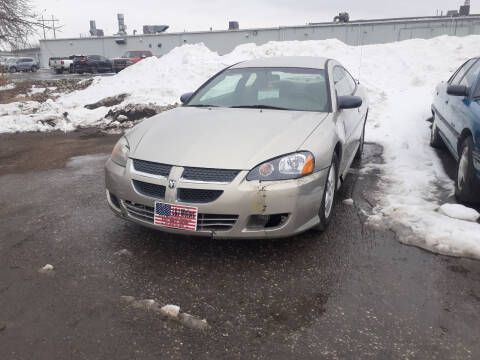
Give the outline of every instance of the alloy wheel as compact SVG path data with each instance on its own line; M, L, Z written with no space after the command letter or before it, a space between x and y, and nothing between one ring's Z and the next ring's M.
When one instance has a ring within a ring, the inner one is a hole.
M468 170L469 162L468 153L469 149L468 147L464 147L459 163L457 178L458 187L461 191L462 190L467 180L468 174Z
M329 218L333 205L336 187L336 164L332 162L329 172L326 186L327 186L325 197L325 218Z

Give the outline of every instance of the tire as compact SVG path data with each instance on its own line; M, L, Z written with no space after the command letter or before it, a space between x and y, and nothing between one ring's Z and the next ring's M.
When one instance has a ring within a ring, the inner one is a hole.
M59 68L61 69L56 69L56 74L62 74L63 72L63 68Z
M473 161L473 153L474 145L472 137L470 136L464 139L460 147L459 159L457 163L457 174L455 184L455 194L458 201L467 203L480 202L480 181L477 176Z
M82 75L84 72L83 70L80 70L79 69L78 74Z
M324 193L322 197L322 201L320 206L319 213L320 223L313 228L316 230L322 232L326 230L330 222L333 212L335 197L337 191L338 177L338 167L339 163L337 155L334 152L331 165L328 172L327 179L325 186Z
M37 68L35 65L31 67L31 71L34 72L38 71L37 70Z
M434 148L440 148L444 147L444 143L439 132L437 125L436 117L435 112L433 115L433 119L431 127L430 146Z
M17 68L16 67L12 67L9 69L11 73L16 73L17 72Z
M92 65L91 69L91 73L93 74L98 73L98 69L96 65Z
M362 158L364 149L365 137L365 135L366 121L363 127L363 128L359 146L355 155L355 159L359 160Z
M73 65L70 65L69 69L69 73L71 74L74 73L74 69Z

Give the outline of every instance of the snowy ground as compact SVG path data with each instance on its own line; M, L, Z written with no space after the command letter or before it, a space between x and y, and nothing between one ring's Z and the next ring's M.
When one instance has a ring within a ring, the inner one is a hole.
M177 103L181 94L194 90L212 75L226 66L244 60L266 56L305 55L332 57L343 63L369 89L371 106L366 139L384 145L385 164L379 167L367 164L363 172L381 168L383 182L374 216L370 216L370 222L374 225L395 227L401 241L443 254L480 258L480 224L472 221L474 215L460 221L468 210L457 208L440 211L444 196L438 194L453 193L453 183L445 173L438 157L428 144L429 134L427 119L431 116L430 109L434 88L440 81L447 80L453 71L468 58L478 55L480 35L461 38L444 36L430 40L410 40L391 44L356 47L348 46L337 40L292 42L272 42L262 46L251 44L239 46L230 54L220 56L201 45L187 45L173 50L162 58L148 58L112 77L95 79L92 85L84 90L73 92L41 104L36 102L16 103L0 106L0 132L63 130L72 130L79 126L104 125L110 121L104 117L109 110L130 104L151 104L162 106ZM128 94L122 104L89 110L83 106L119 94Z

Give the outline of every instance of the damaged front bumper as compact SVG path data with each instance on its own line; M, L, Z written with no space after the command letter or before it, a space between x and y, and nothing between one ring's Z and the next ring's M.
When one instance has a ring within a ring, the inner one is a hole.
M318 213L327 177L328 169L322 170L304 178L293 180L270 182L246 181L247 171L243 171L229 184L189 182L181 179L183 167L173 167L169 178L157 177L135 171L130 158L125 168L109 160L105 166L106 178L107 200L114 213L123 218L148 227L170 233L219 238L282 238L296 235L313 227L319 223ZM154 225L153 218L153 208L156 201L188 206L198 207L198 220L197 231L178 230ZM221 195L213 201L204 203L191 203L179 201L177 195L178 189L222 191ZM138 191L133 181L166 188L164 197L147 196ZM177 186L172 189L167 186L171 179L176 181Z

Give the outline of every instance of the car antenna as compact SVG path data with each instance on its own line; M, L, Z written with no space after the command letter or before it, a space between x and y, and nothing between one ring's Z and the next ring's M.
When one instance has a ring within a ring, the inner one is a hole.
M358 31L357 42L357 46L361 47L360 48L360 57L359 62L358 77L358 81L360 84L361 71L363 56L363 32L361 38L360 35L361 26L359 23Z

